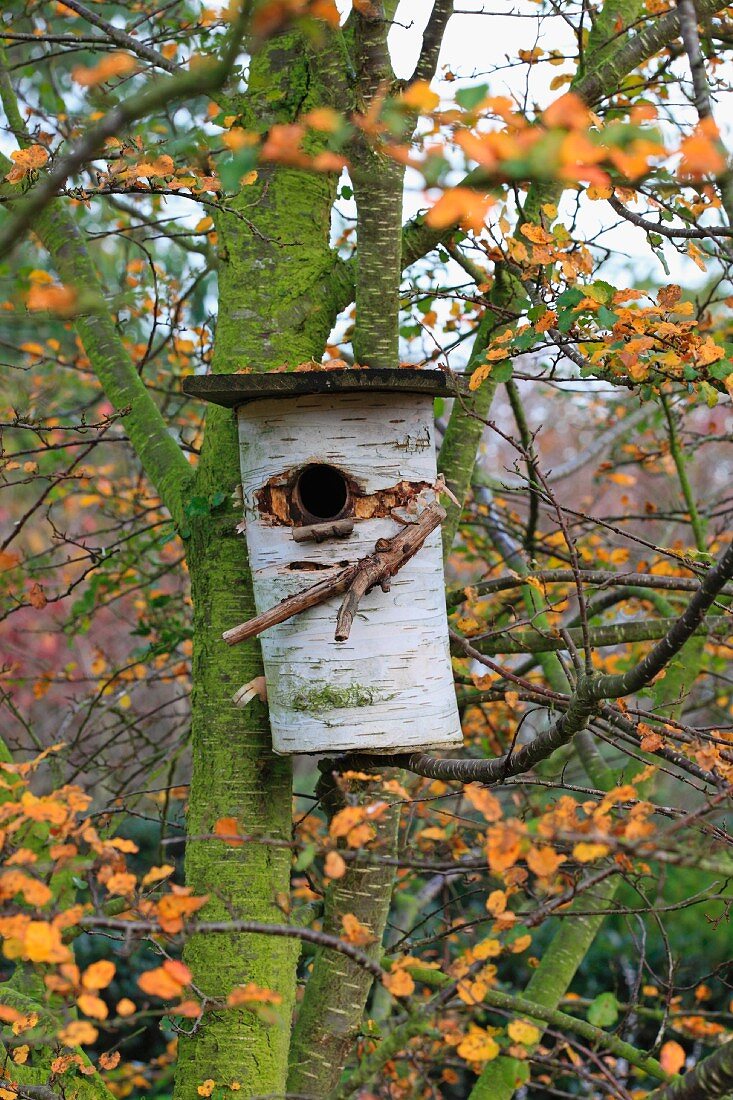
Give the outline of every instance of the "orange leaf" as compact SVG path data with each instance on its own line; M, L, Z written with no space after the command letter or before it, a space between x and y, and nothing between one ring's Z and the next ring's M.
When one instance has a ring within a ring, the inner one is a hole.
M122 52L113 52L104 57L97 65L91 68L80 66L72 69L72 77L75 82L86 87L90 87L106 82L115 77L129 74L137 68L137 62L132 55Z
M606 855L610 851L609 846L601 843L583 842L578 842L573 849L573 858L579 862L589 862Z
M685 1064L686 1056L684 1049L677 1041L666 1041L661 1048L659 1060L665 1072L672 1075L678 1074Z
M77 998L77 1004L80 1010L86 1015L101 1020L107 1019L108 1014L108 1008L104 1001L100 998L92 994L84 993Z
M116 970L115 964L108 960L99 960L86 968L81 977L81 983L85 990L100 990L105 988L109 985L113 978Z
M225 817L216 821L213 831L215 835L221 838L230 846L235 847L239 847L243 845L245 841L238 839L239 833L239 827L237 821L234 817Z
M156 908L161 929L167 932L174 934L182 930L185 918L198 911L208 901L208 895L200 897L193 897L174 894L166 894L157 904Z
M471 188L456 187L447 190L427 213L425 219L426 223L435 229L442 229L457 224L478 234L484 227L488 213L495 201L492 196L484 195Z
M518 821L510 823L501 823L491 826L487 832L487 853L489 866L493 873L498 874L511 868L521 856L521 834Z
M386 989L394 996L408 996L414 992L415 986L414 980L407 970L396 965L391 971L383 976L382 981Z
M325 874L332 879L338 879L343 877L347 869L346 863L340 854L335 851L329 851L326 857L324 866Z
M529 868L536 876L545 877L553 875L566 859L564 855L558 853L550 846L537 847L532 845L527 853L526 861Z
M283 1001L281 994L250 982L243 986L235 987L227 997L227 1006L234 1007L242 1005L267 1003L272 1004L279 1004Z
M332 819L329 830L329 835L334 839L345 837L355 826L363 821L366 815L363 807L349 806L338 812Z
M486 788L476 784L469 784L464 789L464 795L474 808L480 812L488 822L497 822L502 816L502 807L497 797Z
M347 913L342 918L342 925L345 939L349 942L359 946L363 946L374 942L375 937L367 926L361 923L354 914Z
M183 963L173 960L166 960L162 966L142 974L138 979L138 984L144 993L164 999L172 999L179 996L184 987L190 983L192 975L190 971Z
M48 161L48 152L42 145L33 145L27 148L11 151L10 156L14 166L4 178L13 184L19 182L32 171L43 166Z
M78 1046L84 1044L90 1044L95 1042L98 1036L98 1032L96 1028L86 1021L73 1021L64 1028L58 1032L58 1037L62 1044L69 1046Z
M30 288L26 301L27 306L30 311L47 311L62 317L72 316L76 312L77 294L73 288L62 285L51 285L43 286L35 285ZM38 584L34 584L33 589L39 589L43 591ZM46 601L44 597L41 607L45 606ZM34 607L39 605L33 603Z

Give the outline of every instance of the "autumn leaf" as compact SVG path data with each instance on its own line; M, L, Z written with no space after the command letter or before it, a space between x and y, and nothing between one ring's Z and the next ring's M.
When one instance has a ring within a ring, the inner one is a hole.
M243 986L235 987L227 997L227 1006L232 1007L253 1004L282 1004L282 996L277 992L261 987L251 981Z
M333 879L338 879L343 877L347 869L346 863L341 855L337 852L333 850L328 852L324 864L324 871L328 878Z
M31 312L46 311L65 318L73 316L76 312L77 302L77 293L72 287L61 285L49 285L45 286L33 285L28 292L26 304ZM34 585L34 589L40 586Z
M73 1021L58 1032L58 1037L61 1043L67 1046L77 1046L94 1043L98 1036L98 1032L96 1028L86 1021Z
M32 962L59 963L67 961L70 957L70 950L63 944L59 928L47 922L41 922L31 921L28 926L22 941L22 953L25 958Z
M721 150L719 131L713 119L709 116L700 122L692 135L683 140L680 147L681 158L680 165L680 174L690 179L698 179L707 175L720 175L726 168L725 158Z
M77 1004L79 1008L85 1015L101 1020L107 1019L108 1014L108 1009L106 1004L101 998L89 993L82 993L77 999Z
M208 899L208 895L198 897L190 896L186 893L171 893L163 896L156 905L156 909L161 929L172 934L179 932L183 929L184 920L204 906Z
M98 963L93 963L86 969L81 977L81 984L86 989L106 989L114 976L114 971L117 967L108 959L99 959Z
M224 840L227 845L234 847L240 847L244 844L244 840L238 839L240 831L237 820L233 817L224 817L217 820L214 825L213 831L214 835Z
M173 960L166 960L162 966L146 972L138 977L138 986L148 995L169 1000L179 996L184 988L190 983L192 976L190 971L183 963Z
M400 97L400 103L416 111L427 114L435 110L441 101L438 94L431 90L429 82L422 80L416 80L407 87Z
M490 1061L496 1058L500 1052L498 1044L488 1032L474 1025L469 1025L469 1031L457 1047L457 1053L466 1060L472 1062L483 1062Z
M141 880L141 886L147 886L159 882L164 879L170 877L175 871L174 865L165 864L158 866L154 866L145 874Z
M525 856L528 868L536 875L540 877L547 877L555 874L560 865L565 861L566 857L548 846L539 847L532 845L527 852Z
M31 172L44 166L48 159L48 151L41 145L32 145L26 148L12 151L10 157L14 165L10 172L6 174L5 179L12 184L18 183Z
M506 911L507 903L507 896L505 892L501 890L495 890L490 893L486 903L486 908L489 913L494 916L498 916Z
M401 997L408 996L414 992L415 988L415 981L405 968L395 964L389 972L384 974L382 980L384 987L394 996Z
M672 1040L664 1043L660 1050L659 1060L662 1067L668 1074L673 1075L678 1074L684 1066L686 1061L686 1054L683 1048L678 1042Z
M348 806L335 814L331 822L329 829L329 835L334 839L338 839L347 835L354 826L362 822L366 816L364 807Z
M577 861L583 863L592 861L608 854L610 850L608 845L600 843L586 842L578 842L573 849L573 858Z
M113 52L106 55L96 66L89 68L78 66L72 70L72 77L75 82L85 87L90 87L107 82L114 78L129 75L137 69L137 61L131 54L120 52Z
M375 938L373 934L367 926L360 922L354 914L348 913L342 917L342 925L344 937L348 942L358 946L364 946L374 942Z
M44 609L48 602L41 584L35 581L30 590L29 599L31 606L38 610Z
M535 1025L523 1020L517 1019L510 1022L507 1028L508 1035L513 1041L526 1046L531 1046L539 1042L540 1036L540 1031Z
M493 873L499 874L514 866L521 854L522 837L521 832L521 823L513 821L500 823L490 827L487 832L487 842L486 847L489 866Z
M498 798L488 789L477 784L469 784L464 787L463 795L473 807L480 812L487 821L496 822L502 817L503 811Z
M463 228L478 233L483 229L490 209L495 203L493 197L482 194L473 188L455 187L445 191L442 195L426 214L425 220L428 225L436 229L444 229L453 225L459 225Z

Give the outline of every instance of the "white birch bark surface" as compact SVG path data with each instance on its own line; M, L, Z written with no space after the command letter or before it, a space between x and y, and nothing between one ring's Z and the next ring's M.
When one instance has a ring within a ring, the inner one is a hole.
M372 590L362 601L347 642L333 639L339 599L331 600L266 631L261 637L275 752L287 753L321 753L352 750L389 753L445 747L462 743L450 662L440 534L437 529L392 581L391 591ZM432 397L404 394L364 393L258 399L240 407L238 414L246 532L258 614L328 575L324 569L303 568L303 563L339 568L371 553L377 540L394 536L401 527L392 517L356 519L353 533L345 539L296 543L292 528L259 511L257 494L273 477L289 483L298 469L315 462L332 465L358 483L359 490L369 495L405 482L433 484L436 478Z

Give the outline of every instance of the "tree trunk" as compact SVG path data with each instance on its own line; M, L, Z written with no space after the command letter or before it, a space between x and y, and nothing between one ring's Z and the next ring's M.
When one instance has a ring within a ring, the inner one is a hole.
M239 453L235 413L211 405L207 411L205 442L194 489L199 516L189 518L188 557L194 609L193 716L193 769L189 804L186 879L196 895L210 895L202 917L211 920L233 917L282 923L289 890L290 852L255 843L236 848L202 836L210 834L218 817L233 816L246 825L246 833L290 840L292 822L290 760L273 755L265 707L256 699L240 710L231 700L237 689L262 672L257 640L230 649L220 638L224 630L255 615L245 538L234 530L241 517ZM269 164L228 205L240 214L221 213L217 220L219 247L219 306L213 370L219 374L244 368L263 370L320 358L335 316L328 298L319 290L334 262L329 245L330 213L336 185L332 177ZM177 1100L192 1100L201 1081L212 1078L228 1097L230 1082L239 1081L242 1097L285 1092L290 1025L296 983L297 941L254 935L195 935L186 946L185 959L205 996L223 999L235 984L253 982L283 997L270 1024L253 1012L211 1007L195 1035L181 1039L174 1094ZM233 100L228 110L242 116L244 126L264 130L279 122L290 122L311 105L308 98L314 82L302 41L294 33L272 40L253 60L246 100Z

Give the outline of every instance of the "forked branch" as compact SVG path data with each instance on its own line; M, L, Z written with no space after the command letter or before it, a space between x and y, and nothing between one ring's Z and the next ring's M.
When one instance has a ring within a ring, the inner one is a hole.
M317 606L336 595L346 594L338 614L335 637L338 642L348 639L353 621L362 597L378 584L387 592L390 580L422 546L426 539L446 518L446 511L439 503L433 502L422 511L416 522L411 523L391 539L379 539L375 545L374 553L365 557L301 592L284 599L278 604L250 620L227 631L221 636L230 646L256 636L264 631L310 608Z

